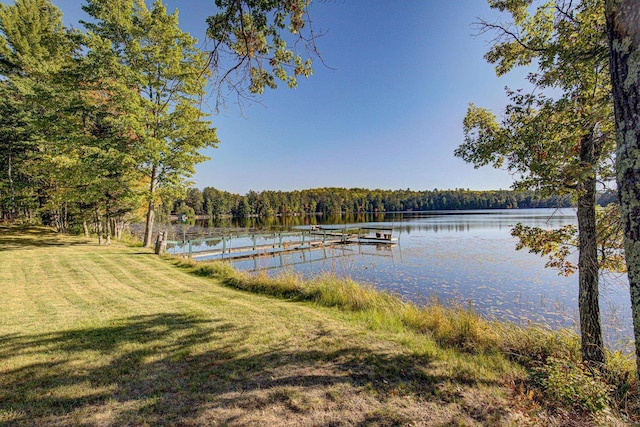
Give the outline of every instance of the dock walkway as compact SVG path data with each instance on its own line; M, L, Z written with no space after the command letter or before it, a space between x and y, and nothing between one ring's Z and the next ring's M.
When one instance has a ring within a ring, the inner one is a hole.
M399 239L393 236L393 228L376 228L372 227L354 228L325 228L315 227L308 230L302 230L298 232L266 233L256 233L218 236L209 238L166 242L170 253L179 254L195 259L237 259L299 251L316 248L353 244L396 245Z

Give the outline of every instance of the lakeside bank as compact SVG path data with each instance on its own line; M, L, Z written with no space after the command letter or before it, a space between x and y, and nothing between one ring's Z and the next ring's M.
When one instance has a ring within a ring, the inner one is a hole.
M225 422L231 425L256 425L271 421L272 425L363 424L380 425L505 424L561 424L565 416L589 422L611 416L610 422L624 423L622 401L609 396L608 404L616 415L564 406L554 409L554 401L538 387L527 369L491 347L479 322L466 310L467 321L457 321L467 335L453 340L408 326L411 311L387 295L370 293L356 284L339 281L322 292L295 280L278 279L290 290L274 292L281 298L265 296L271 284L263 280L252 294L229 288L250 285L243 276L223 266L196 266L173 259L161 259L140 248L117 245L98 246L82 239L48 233L14 232L3 227L0 239L0 283L4 296L0 304L2 374L0 378L0 421L10 424L70 425L80 421L99 424L185 423L197 425ZM558 350L546 355L574 364L574 343L548 335ZM398 309L405 314L404 321L389 314ZM319 299L305 298L300 286ZM475 341L466 340L474 330L478 333ZM531 337L531 345L546 342ZM531 347L528 354L545 354Z

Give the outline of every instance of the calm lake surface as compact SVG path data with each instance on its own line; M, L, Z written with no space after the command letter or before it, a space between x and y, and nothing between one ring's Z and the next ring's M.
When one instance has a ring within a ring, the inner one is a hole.
M233 261L235 267L242 270L280 272L286 269L308 276L329 272L396 293L419 304L435 297L446 303L469 305L484 316L521 324L533 322L556 328L578 329L578 274L567 277L559 276L556 270L544 267L546 260L525 250L515 251L516 239L510 235L511 227L517 223L546 228L552 228L577 223L575 210L528 209L524 210L503 210L408 213L368 216L334 218L324 221L334 227L393 227L393 236L399 239L399 245L348 245ZM601 309L606 343L613 348L630 349L632 332L628 284L624 275L606 274L601 278ZM317 224L324 224L320 218L288 218L288 224L246 224L253 231L275 227L291 230L307 229Z

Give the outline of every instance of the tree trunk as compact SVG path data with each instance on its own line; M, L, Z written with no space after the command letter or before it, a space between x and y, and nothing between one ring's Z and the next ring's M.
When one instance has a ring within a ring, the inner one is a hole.
M150 186L149 189L149 200L147 214L146 218L145 233L143 243L143 247L151 247L152 241L153 228L155 211L155 194L157 178L156 173L157 170L155 166L152 169Z
M83 219L82 224L84 237L87 238L89 237L89 231L86 219Z
M62 231L65 232L68 230L68 204L65 202L62 207Z
M59 207L54 208L56 209L52 209L52 211L50 214L51 218L50 225L52 225L55 229L57 233L62 233L61 221L60 216L60 211Z
M578 201L579 252L578 268L579 282L579 295L578 299L580 323L582 358L585 363L594 364L603 364L605 359L602 335L599 302L597 246L596 239L595 199L595 180L591 194L579 196Z
M10 186L10 205L9 220L14 221L16 216L16 212L15 193L13 178L12 173L12 153L9 149L8 156L8 178Z
M624 227L625 242L624 246L630 287L632 315L633 320L638 374L640 379L640 3L636 0L605 0L610 65L615 113L617 146L616 171L620 203L621 215Z
M106 245L110 245L111 243L112 228L111 225L111 219L107 217L105 220L106 236Z
M114 220L114 224L115 236L118 241L120 241L122 237L122 232L124 228L124 222L122 218L118 218Z
M596 217L595 209L596 203L596 177L593 168L596 156L593 135L588 135L582 138L580 157L582 164L591 169L581 183L578 189L578 206L577 211L579 235L579 258L578 262L579 284L579 309L582 357L583 362L594 365L602 365L605 360L599 305L598 272Z
M98 244L102 246L103 240L102 220L98 209L96 208L95 214L96 216L96 228L98 236Z

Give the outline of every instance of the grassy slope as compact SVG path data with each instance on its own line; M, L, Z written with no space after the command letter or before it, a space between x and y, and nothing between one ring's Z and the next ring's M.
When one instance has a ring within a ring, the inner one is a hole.
M399 332L374 332L355 314L305 303L285 301L230 289L211 279L195 276L141 249L122 246L101 247L77 238L30 234L0 227L0 424L67 425L158 425L449 425L524 424L532 422L522 411L526 403L514 407L505 378L518 378L522 373L499 356L473 355L442 349L426 336Z

